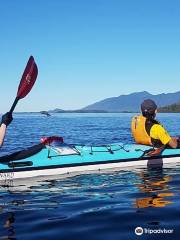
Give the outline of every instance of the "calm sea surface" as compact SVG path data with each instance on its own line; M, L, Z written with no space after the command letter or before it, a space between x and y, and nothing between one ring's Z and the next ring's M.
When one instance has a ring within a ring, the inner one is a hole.
M64 179L47 179L39 181L36 179L17 182L12 182L8 185L0 185L0 239L47 240L51 239L82 240L113 240L120 239L124 240L139 239L180 239L180 167L175 168L169 168L148 170L147 168L130 170L126 169L122 171L109 173L96 173L88 175L82 175ZM65 142L70 143L97 144L113 143L117 142L132 143L130 128L130 121L133 114L55 114L49 117L38 114L15 114L13 122L9 128L4 146L1 150L0 155L2 155L19 150L37 143L42 136L60 135L64 137ZM172 135L180 135L180 114L158 114L159 119ZM142 227L144 232L141 236L135 234L135 227Z

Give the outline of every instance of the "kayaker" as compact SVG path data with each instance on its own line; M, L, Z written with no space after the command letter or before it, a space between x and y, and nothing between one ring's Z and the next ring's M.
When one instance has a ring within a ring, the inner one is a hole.
M167 146L171 148L178 148L180 147L179 138L173 137L171 137L164 127L155 119L157 111L157 107L156 103L152 100L151 99L147 99L142 102L141 106L141 110L142 114L138 116L134 116L132 120L131 126L132 134L136 143L141 144L153 146L159 148L164 147L162 146Z
M0 148L3 144L5 135L6 135L6 130L8 126L12 121L13 120L12 113L8 112L2 116L2 118L0 128Z

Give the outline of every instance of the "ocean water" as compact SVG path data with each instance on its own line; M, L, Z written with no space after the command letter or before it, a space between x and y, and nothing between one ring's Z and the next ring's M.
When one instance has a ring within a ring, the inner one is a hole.
M25 239L35 240L64 239L68 240L73 239L107 240L111 239L115 240L148 239L179 239L180 233L180 167L172 168L153 169L125 169L120 171L107 173L96 173L76 176L69 178L46 179L42 180L35 179L12 182L8 184L0 184L0 239ZM25 148L34 144L38 143L41 137L54 135L63 136L65 142L70 143L97 144L113 143L117 142L132 143L130 128L130 123L132 114L72 114L55 114L49 117L38 114L15 114L13 122L9 128L3 148L1 150L0 155L4 155ZM176 136L180 134L180 114L158 114L159 119L171 134ZM135 235L135 228L140 227L144 230L142 235Z

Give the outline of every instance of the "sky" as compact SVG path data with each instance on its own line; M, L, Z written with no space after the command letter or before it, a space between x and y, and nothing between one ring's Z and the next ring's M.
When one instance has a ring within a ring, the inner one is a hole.
M29 95L18 103L16 111L32 111L47 110L57 108L66 109L79 109L102 99L145 90L154 94L180 91L180 2L176 0L153 0L149 1L143 0L51 0L13 0L0 0L0 81L1 91L0 112L8 111L16 95L19 82L29 56L33 55L37 63L39 71L36 83Z

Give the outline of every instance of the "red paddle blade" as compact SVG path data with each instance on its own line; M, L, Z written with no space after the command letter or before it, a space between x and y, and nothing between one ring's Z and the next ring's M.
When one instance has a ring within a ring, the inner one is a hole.
M36 80L38 73L38 69L34 59L33 56L30 56L23 74L19 85L17 94L17 98L20 99L24 98L31 90Z

